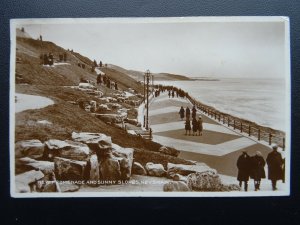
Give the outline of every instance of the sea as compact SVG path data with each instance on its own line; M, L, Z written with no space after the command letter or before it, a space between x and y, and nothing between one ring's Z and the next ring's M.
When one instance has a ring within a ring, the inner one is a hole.
M193 97L199 101L215 108L225 113L245 119L249 120L263 126L270 127L277 130L286 131L287 116L286 103L287 87L284 79L256 79L234 78L228 78L224 79L210 79L212 80L197 79L190 81L158 81L154 84L172 85L182 89L187 92Z

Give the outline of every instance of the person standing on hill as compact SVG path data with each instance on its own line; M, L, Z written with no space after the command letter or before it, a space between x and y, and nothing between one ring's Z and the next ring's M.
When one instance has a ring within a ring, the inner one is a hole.
M192 109L192 117L193 119L196 118L196 111L197 111L195 107L195 104Z
M184 108L183 107L182 105L179 112L181 120L183 120L185 112Z
M195 136L195 132L197 137L198 124L197 120L195 119L197 118L193 118L192 120L192 124L193 136Z
M252 170L251 177L252 178L254 179L254 183L255 191L260 190L260 185L261 179L266 178L264 167L265 165L265 161L260 151L257 151L255 156L251 157Z
M190 117L190 110L188 106L186 108L186 118L189 119Z
M199 136L202 136L203 128L203 123L202 118L200 115L197 122L198 123L197 128L198 128Z
M282 168L284 160L283 159L280 153L277 151L278 147L276 144L272 146L273 151L270 153L268 155L266 160L268 165L268 179L271 180L272 184L272 187L274 191L277 190L276 183L277 185L277 180L283 179L283 172Z
M244 190L247 191L248 191L248 184L251 168L251 161L250 157L247 153L246 151L243 151L241 155L239 157L237 161L238 174L237 179L239 182L239 186L242 187L242 183L244 182Z
M114 86L115 90L118 90L118 85L116 80Z
M188 132L190 137L191 133L191 125L189 117L187 117L186 120L185 124L185 128L186 132L185 134L186 136Z

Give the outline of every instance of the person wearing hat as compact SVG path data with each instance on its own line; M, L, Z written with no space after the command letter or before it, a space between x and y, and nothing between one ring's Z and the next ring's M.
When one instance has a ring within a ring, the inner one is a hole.
M266 178L264 167L265 165L265 161L260 151L256 151L256 153L255 155L251 157L252 170L251 177L252 178L254 179L254 183L255 191L260 190L260 185L261 179Z
M268 179L271 180L272 184L272 188L274 191L277 190L276 183L277 185L277 180L279 180L283 179L283 173L282 168L284 160L283 159L280 153L277 151L278 147L275 143L272 147L273 151L269 153L266 160L268 165Z
M185 112L184 108L183 107L182 105L179 112L181 120L183 120Z
M239 182L239 186L242 187L242 183L244 182L244 190L247 191L248 189L248 184L251 168L251 161L250 157L247 153L246 151L243 151L241 155L239 157L237 161L238 174L237 179Z
M200 115L197 122L197 124L198 122L197 127L199 134L199 136L202 136L203 128L203 123L202 118Z

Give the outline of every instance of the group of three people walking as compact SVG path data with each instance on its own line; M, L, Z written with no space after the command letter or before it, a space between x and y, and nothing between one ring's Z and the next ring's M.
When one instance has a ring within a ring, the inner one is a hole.
M248 185L249 177L254 179L254 185L255 191L260 190L261 179L267 178L264 169L266 162L268 166L268 178L272 183L272 188L275 192L277 189L276 185L278 180L284 180L284 161L280 153L277 151L278 147L276 144L272 146L273 151L269 153L265 161L261 153L262 152L257 151L255 155L250 157L245 150L239 157L237 161L238 174L237 179L241 188L244 181L244 190L247 191L248 189Z
M183 120L186 115L185 127L185 131L186 131L185 135L189 134L190 136L191 134L191 129L193 132L193 136L197 135L197 131L199 136L202 136L203 129L203 125L202 118L201 116L198 117L198 121L196 118L196 110L195 106L193 106L192 111L192 122L190 119L191 112L188 106L185 111L182 105L181 108L179 112L181 120Z

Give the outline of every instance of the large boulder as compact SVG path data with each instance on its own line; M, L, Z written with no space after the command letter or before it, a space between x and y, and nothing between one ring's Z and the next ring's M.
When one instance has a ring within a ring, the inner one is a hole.
M99 119L105 122L112 123L121 123L123 120L123 116L119 114L102 114L96 113L95 116Z
M167 169L168 177L173 178L173 176L177 174L181 175L186 176L192 173L208 171L212 171L212 172L216 173L216 170L209 167L206 164L202 163L197 163L194 165L190 165L178 164L168 163L167 165Z
M32 140L28 140L20 141L15 144L15 153L16 157L25 157L27 156L33 158L39 158L43 156L44 149L44 145L41 141L34 139Z
M177 157L179 155L180 151L173 148L168 147L164 146L161 146L158 151L161 153Z
M68 140L64 141L59 140L55 139L51 139L45 142L45 146L44 157L48 159L52 159L55 157L59 157L76 160L87 160L88 157L90 153L90 151L89 147L85 144Z
M181 181L185 183L187 183L187 177L185 176L183 176L179 174L175 174L173 177L173 180L176 181Z
M96 154L93 154L87 162L86 169L85 167L85 171L86 177L85 175L86 184L92 186L98 186L99 184L100 176L99 169L99 165L98 158Z
M148 175L153 176L161 177L166 175L166 172L162 164L155 164L151 162L148 162L145 167L147 171Z
M218 174L212 170L207 170L209 171L198 172L188 175L187 180L187 184L190 189L194 191L222 191L223 184L222 186L221 180Z
M74 192L79 190L80 188L80 186L72 183L60 182L62 183L59 183L60 192Z
M124 180L129 180L131 176L132 167L133 161L133 157L134 149L132 148L124 148L116 144L112 144L112 155L118 158L120 164L121 174L121 178Z
M145 169L140 163L136 162L134 162L132 168L132 174L143 175L147 175L147 173Z
M18 159L18 164L20 168L21 166L26 170L39 170L43 172L45 174L49 174L53 172L54 172L54 163L49 161L40 161L33 159L32 159L28 157L26 157Z
M68 181L80 181L84 180L84 177L85 167L87 163L84 161L80 161L63 158L59 157L55 157L54 160L54 165L56 178L59 180Z
M105 149L110 148L111 150L112 142L111 137L101 133L96 133L82 132L76 133L78 132L72 132L72 140L76 142L80 142L86 144L93 152L97 152L102 150L100 149Z
M121 180L121 171L120 164L118 159L114 157L110 157L103 160L100 163L100 168L101 180L106 181L116 181Z
M108 106L107 104L100 104L97 109L96 111L99 112L107 111L111 111L111 110Z
M15 176L15 186L16 190L14 190L18 193L22 193L35 192L36 190L36 188L37 182L41 181L44 177L45 175L40 171L32 170Z
M163 189L164 192L185 192L190 191L190 190L186 183L185 183L181 181L171 181L168 183L164 184Z

